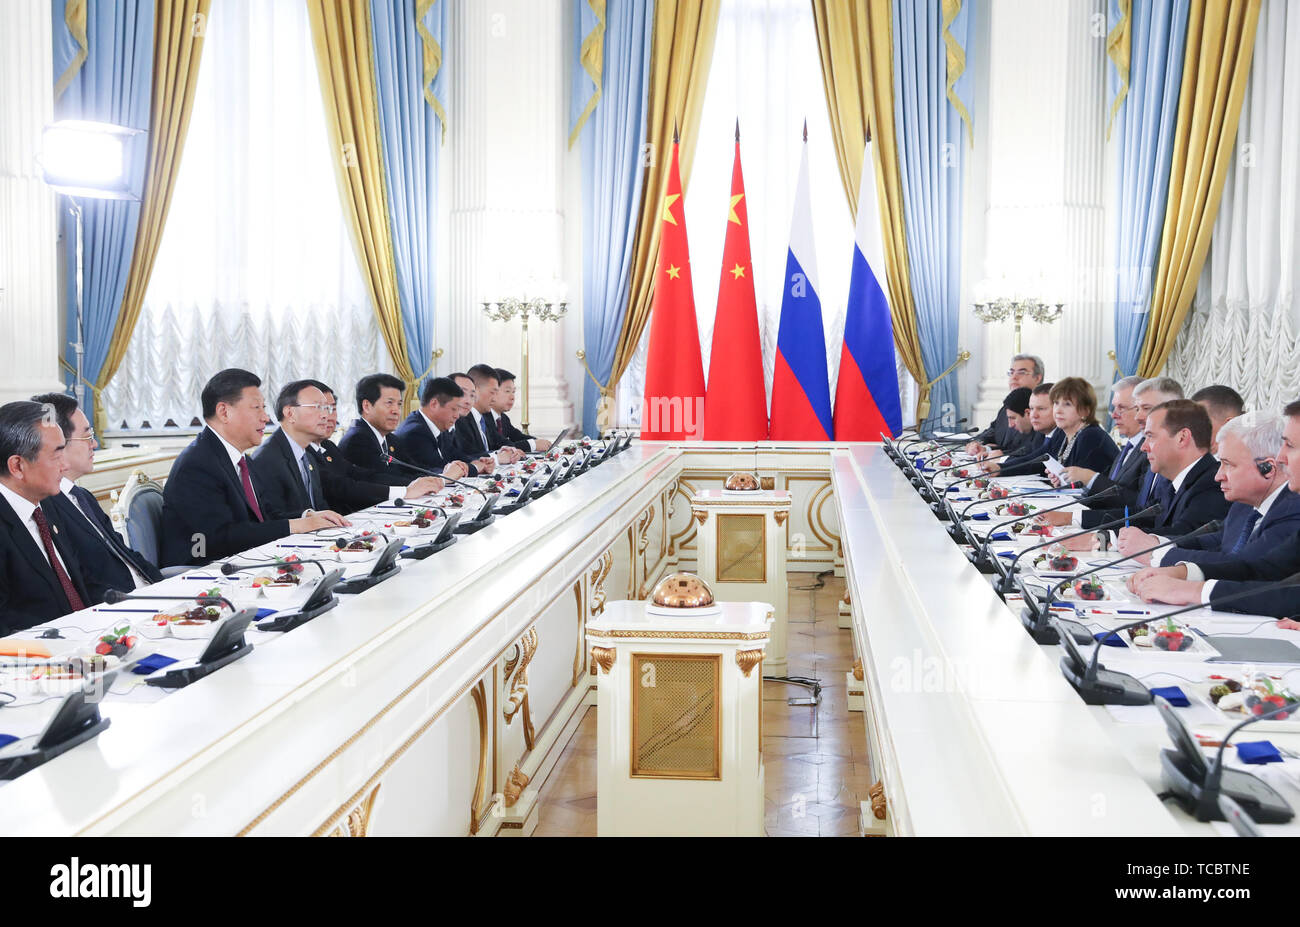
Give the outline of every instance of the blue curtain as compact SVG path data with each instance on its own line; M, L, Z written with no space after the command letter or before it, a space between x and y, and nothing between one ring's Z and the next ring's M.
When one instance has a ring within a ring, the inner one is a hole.
M654 19L654 3L637 0L611 0L607 3L601 97L581 133L582 185L584 342L588 365L603 384L611 375L618 338L629 299L634 240L644 174L642 151L646 136L645 113ZM583 39L597 22L586 0L573 0L575 8L574 78L572 92L571 124L575 123L595 87L578 60ZM584 378L583 427L586 434L596 434L596 415L600 394L590 377Z
M87 15L87 58L65 91L54 103L54 119L82 119L148 130L152 89L154 13L154 0L89 0ZM84 216L83 275L84 380L94 383L106 358L130 270L140 212L140 202L79 198ZM60 196L66 319L64 359L75 367L77 332L76 289L76 222L67 211L68 199ZM53 82L57 82L79 50L64 21L65 0L52 0L53 48ZM147 136L141 135L128 144L128 177L136 197L142 193L148 150ZM86 390L85 413L93 419L93 394Z
M442 133L441 121L424 94L424 46L416 21L416 0L374 0L371 7L372 37L390 227L408 359L416 376L428 369L434 344L434 317L437 293L435 272L437 257L437 176ZM446 31L447 1L439 0L424 14L423 25L441 48ZM436 100L444 103L447 68L445 57L430 88Z
M1147 330L1155 266L1159 253L1165 215L1189 11L1189 0L1145 0L1132 4L1131 43L1129 88L1114 123L1118 162L1114 209L1117 217L1115 316L1116 357L1123 375L1135 374ZM1110 27L1120 22L1117 0L1109 0ZM1119 92L1119 75L1110 67L1110 99Z
M934 378L956 361L960 304L963 168L969 137L960 112L948 97L944 26L940 3L893 0L893 16L895 114L910 276L924 365L928 378ZM951 373L934 385L930 395L932 415L944 410L946 404L960 409L957 377ZM970 54L967 36L973 18L972 3L966 2L949 28L953 40ZM953 90L969 112L970 61Z

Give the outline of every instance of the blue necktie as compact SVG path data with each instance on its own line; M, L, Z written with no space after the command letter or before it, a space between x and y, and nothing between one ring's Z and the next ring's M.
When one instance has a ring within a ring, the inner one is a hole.
M1233 554L1239 553L1249 540L1257 523L1261 517L1260 511L1254 510L1247 519L1243 529L1230 552Z
M1157 477L1152 486L1152 493L1153 501L1158 502L1162 507L1162 516L1167 518L1172 509L1175 493L1171 482L1163 477Z
M309 507L314 509L318 506L318 502L313 491L311 475L311 464L305 452L300 461L301 474L303 478L308 497Z
M1157 475L1153 471L1149 471L1144 479L1141 490L1138 497L1137 506L1140 509L1146 508L1151 494L1152 485Z
M1116 480L1127 456L1133 445L1126 443L1117 457L1108 477L1112 482Z
M485 449L490 453L490 444L488 437L485 417L480 417L479 421Z

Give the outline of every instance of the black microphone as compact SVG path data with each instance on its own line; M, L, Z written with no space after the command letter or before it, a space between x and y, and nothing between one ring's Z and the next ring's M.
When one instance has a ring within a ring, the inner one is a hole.
M950 520L950 512L944 506L949 490L962 484L965 479L975 479L979 477L961 478L957 479L940 493L934 483L941 474L978 465L977 463L968 462L968 463L957 464L935 472L930 478L929 483L930 495L933 500L931 504L932 509L940 520ZM998 456L1003 457L1007 456L1010 452Z
M1112 568L1120 564L1167 546L1177 545L1183 542L1222 529L1222 521L1213 520L1190 532L1120 558L1077 573L1052 585L1047 596L1040 605L1033 606L1045 612L1049 611L1054 598L1077 580L1095 573ZM1026 593L1026 603L1032 602L1035 597ZM1040 620L1034 624L1041 624Z
M1003 573L1003 580L995 587L999 592L1004 594L1011 591L1007 584L1012 580L1018 562L1025 554L1051 545L1098 532L1121 524L1128 520L1124 515L1111 521L1058 538L1053 538L1018 552ZM1096 501L1110 495L1119 494L1119 486L1113 485L1092 495L1081 497L1075 501L1081 503ZM1155 503L1129 517L1158 513L1161 508L1160 503ZM1055 509L1046 509L1043 513L1052 511ZM1068 505L1055 508L1064 508Z
M1075 505L1096 500L1119 492L1118 486L1111 486L1106 489L1094 494L1073 499L1056 506L1048 507L1039 512L1033 514L1020 516L998 523L991 527L984 543L985 547L994 540L992 535L1001 529L1037 516L1060 510ZM1050 541L1046 543L1054 543Z
M1231 728L1220 740L1219 747L1202 781L1201 794L1193 799L1194 804L1186 809L1200 821L1216 820L1222 817L1218 801L1220 794L1225 792L1222 781L1225 773L1223 758L1230 739L1239 731L1247 726L1285 714L1289 715L1300 709L1300 701L1296 701L1250 717ZM1263 823L1284 823L1294 816L1287 804L1284 818L1278 821L1280 808L1263 808L1256 795L1237 795L1232 797L1240 801L1244 799L1252 806L1252 811Z
M921 431L925 426L942 418L945 413L939 413L929 417L911 428L906 430L913 431L917 437L913 439L908 439L907 443L923 442L927 440L949 440L947 439L928 439L921 435ZM952 423L954 427L962 425L968 422L969 417L964 417Z
M224 562L220 568L220 572L227 577L243 571L265 567L271 567L290 566L298 564L311 564L317 566L323 576L326 572L321 561L314 559L300 559L292 561L280 559L272 561L247 563L238 566L232 562Z
M953 523L949 530L954 539L960 543L962 539L959 534L964 533L967 541L972 547L977 546L977 542L972 533L965 524L966 517L971 508L981 504L1007 502L1014 499L1043 494L1055 494L1068 489L1082 488L1083 484L1076 482L1066 487L1059 488L1053 487L1048 487L1025 491L994 499L976 499L968 504L959 512L952 512L953 518ZM951 500L947 500L947 504L951 507Z
M1175 616L1207 607L1202 603L1198 602L1166 613L1147 616L1105 632L1097 641L1090 661L1085 665L1072 637L1060 624L1054 615L1051 620L1057 622L1061 641L1067 650L1061 661L1062 672L1083 698L1086 704L1099 705L1109 704L1142 705L1151 703L1151 693L1140 681L1128 674L1107 670L1099 661L1101 647L1107 638L1129 628L1168 620ZM1300 572L1281 580L1224 597L1218 603L1224 603L1258 594L1263 591L1300 584Z
M409 470L424 475L436 477L446 482L467 488L479 493L487 501L487 495L476 486L451 478L432 470L414 465L398 459L390 453L385 456L389 464L396 464Z
M219 604L224 604L233 611L238 611L233 604L223 596L216 596L203 594L183 596L167 595L134 595L110 588L105 592L104 599L105 604L117 604L124 601L140 601L163 600L193 602L198 605L205 606L213 606Z
M923 444L929 442L936 444L957 445L967 441L977 432L973 428L952 437L940 438L919 436L915 438L909 439L902 444L909 447L916 444ZM967 419L963 418L957 424L964 423Z

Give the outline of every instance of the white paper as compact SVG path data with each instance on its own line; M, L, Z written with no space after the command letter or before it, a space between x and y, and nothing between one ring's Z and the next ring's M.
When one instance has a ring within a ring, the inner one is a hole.
M1049 455L1044 462L1044 466L1046 470L1064 481L1065 473L1065 469L1058 460Z

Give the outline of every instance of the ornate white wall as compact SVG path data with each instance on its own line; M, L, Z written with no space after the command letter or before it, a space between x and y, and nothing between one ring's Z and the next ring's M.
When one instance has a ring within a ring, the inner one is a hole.
M49 3L44 0L8 0L0 5L0 279L0 395L0 403L27 398L35 393L61 389L57 359L60 345L56 260L57 242L55 197L42 180L38 159L44 125L52 120L52 41Z
M1007 362L1013 353L1013 327L1011 321L987 325L974 318L971 307L978 290L989 281L1043 276L1047 283L1045 295L1065 303L1065 316L1053 325L1024 324L1022 350L1044 357L1049 380L1068 375L1084 376L1100 388L1110 380L1111 366L1106 354L1113 336L1103 305L1105 206L1105 21L1103 0L1063 0L1047 3L1030 0L1002 0L980 6L982 22L976 25L976 94L977 146L968 166L961 344L974 355L963 376L964 396L975 405L974 422L985 423L995 415L1005 394Z
M438 339L446 353L436 368L443 373L487 361L520 374L520 322L489 323L482 314L482 301L522 295L528 280L565 282L573 314L579 315L580 278L566 277L566 243L573 235L566 222L565 166L568 110L566 5L559 0L504 0L494 3L452 4L447 59L451 71L445 196L450 212L445 226L447 296L439 306ZM531 322L530 327L530 417L534 432L549 434L576 420L563 360L577 348L565 334L572 325Z

